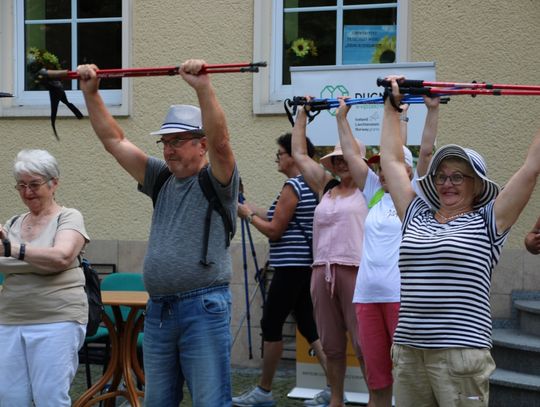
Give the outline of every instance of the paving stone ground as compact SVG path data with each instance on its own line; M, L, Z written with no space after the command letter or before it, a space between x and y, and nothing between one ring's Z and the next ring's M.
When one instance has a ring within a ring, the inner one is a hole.
M288 398L287 395L295 386L295 366L293 361L283 361L280 366L275 378L273 392L278 407L298 407L303 406L302 400ZM232 379L233 395L238 395L257 384L260 372L260 369L244 368L232 368ZM86 378L83 364L79 369L73 383L70 394L74 402L86 389ZM102 366L92 365L92 374L94 382L100 375ZM192 406L187 389L186 392L186 399L182 402L181 406L190 407ZM123 400L117 400L117 406L127 407L129 405Z

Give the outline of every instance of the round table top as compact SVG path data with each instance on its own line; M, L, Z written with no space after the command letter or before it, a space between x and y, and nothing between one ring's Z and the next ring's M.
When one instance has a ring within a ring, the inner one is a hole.
M103 291L101 292L103 304L108 305L121 305L133 307L145 307L149 297L148 293L145 291Z

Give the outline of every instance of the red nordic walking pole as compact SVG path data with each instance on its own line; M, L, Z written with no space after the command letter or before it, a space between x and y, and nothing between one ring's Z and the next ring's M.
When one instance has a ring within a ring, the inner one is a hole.
M100 69L96 71L97 76L101 78L145 77L146 76L173 76L179 74L180 66L164 66L162 67L134 68ZM258 72L260 67L265 67L267 62L258 62L254 63L242 63L220 64L210 64L204 65L201 73L231 73L254 72ZM51 80L78 79L79 75L76 71L62 70L49 70L43 69L38 72L36 80Z
M540 96L540 87L536 90L512 89L514 88L500 89L498 88L494 89L473 89L459 88L459 89L432 87L425 88L418 88L421 89L427 89L430 94L437 95L484 95L505 96L503 95L512 96Z
M474 82L469 83L455 82L444 82L434 81L416 80L406 79L399 82L400 87L411 88L416 88L431 87L440 88L471 89L492 89L528 91L540 91L540 85L527 85L505 84L480 83ZM382 78L377 78L377 86L389 87L391 82Z
M437 96L446 95L444 96L453 95L470 95L474 96L479 95L508 96L540 96L540 89L538 90L490 89L445 88L443 87L400 87L400 93L408 95L416 95Z
M55 125L56 118L59 102L63 102L75 115L79 119L84 117L77 107L68 101L61 82L63 80L78 79L79 75L76 71L62 70L52 70L42 69L35 75L35 81L44 85L49 91L51 102L51 123L55 137L59 140ZM97 77L105 78L141 77L152 76L170 76L179 75L180 70L180 66L166 66L162 67L136 68L102 69L96 71ZM204 65L199 73L229 73L258 72L260 67L265 67L267 62L249 63L209 64Z

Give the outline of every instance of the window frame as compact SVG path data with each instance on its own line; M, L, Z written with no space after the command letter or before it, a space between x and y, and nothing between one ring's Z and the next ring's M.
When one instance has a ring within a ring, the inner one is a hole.
M6 74L0 78L1 89L11 89L14 97L7 100L0 108L0 116L50 116L50 103L48 91L28 91L24 89L25 85L25 32L26 24L24 20L24 0L12 0L12 10L7 9L6 5L0 8L2 15L6 10L11 17L11 37L0 44L3 54L7 54L12 61L9 78ZM71 0L72 16L67 19L35 20L35 24L50 22L72 23L71 32L72 40L72 67L76 65L77 25L81 22L106 22L113 21L120 22L122 26L121 32L122 50L122 66L130 66L130 49L132 5L130 0L122 0L122 16L105 18L75 18L77 0ZM122 79L121 89L105 90L100 91L105 102L110 108L111 113L117 115L129 115L131 86L127 79ZM65 90L68 99L86 113L83 96L81 90ZM72 116L72 112L61 103L58 110L58 116ZM76 80L73 81L76 86Z
M292 96L292 85L281 85L282 76L283 18L283 0L254 0L254 59L268 61L268 68L261 74L255 76L253 80L254 91L253 108L255 114L270 114L283 113L283 100ZM409 53L409 0L397 0L397 3L388 3L348 6L344 6L342 0L337 0L336 6L315 8L311 10L337 10L339 6L344 11L358 9L366 9L396 7L397 11L396 24L396 63L408 61ZM337 57L341 62L341 51L342 37L339 25L337 31L341 34L336 34ZM294 12L302 8L288 10ZM272 16L269 22L268 16ZM338 23L340 18L338 13Z

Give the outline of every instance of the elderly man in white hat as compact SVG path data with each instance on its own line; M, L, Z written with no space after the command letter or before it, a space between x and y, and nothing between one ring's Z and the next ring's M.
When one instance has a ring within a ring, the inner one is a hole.
M163 147L163 159L151 157L127 139L119 125L107 109L99 93L95 65L85 65L77 67L92 126L105 148L138 183L140 191L153 198L155 207L143 272L145 286L150 295L145 321L143 351L146 380L145 387L145 406L177 407L183 398L183 385L186 380L195 406L231 406L230 361L230 332L231 298L229 289L232 267L228 245L234 231L239 180L224 113L216 97L209 75L202 71L205 62L201 60L189 60L181 65L180 76L196 91L200 106L172 105L159 131L150 134L158 137L157 143ZM217 202L221 217L211 209L207 194L208 185ZM206 223L207 210L210 215L210 224Z

